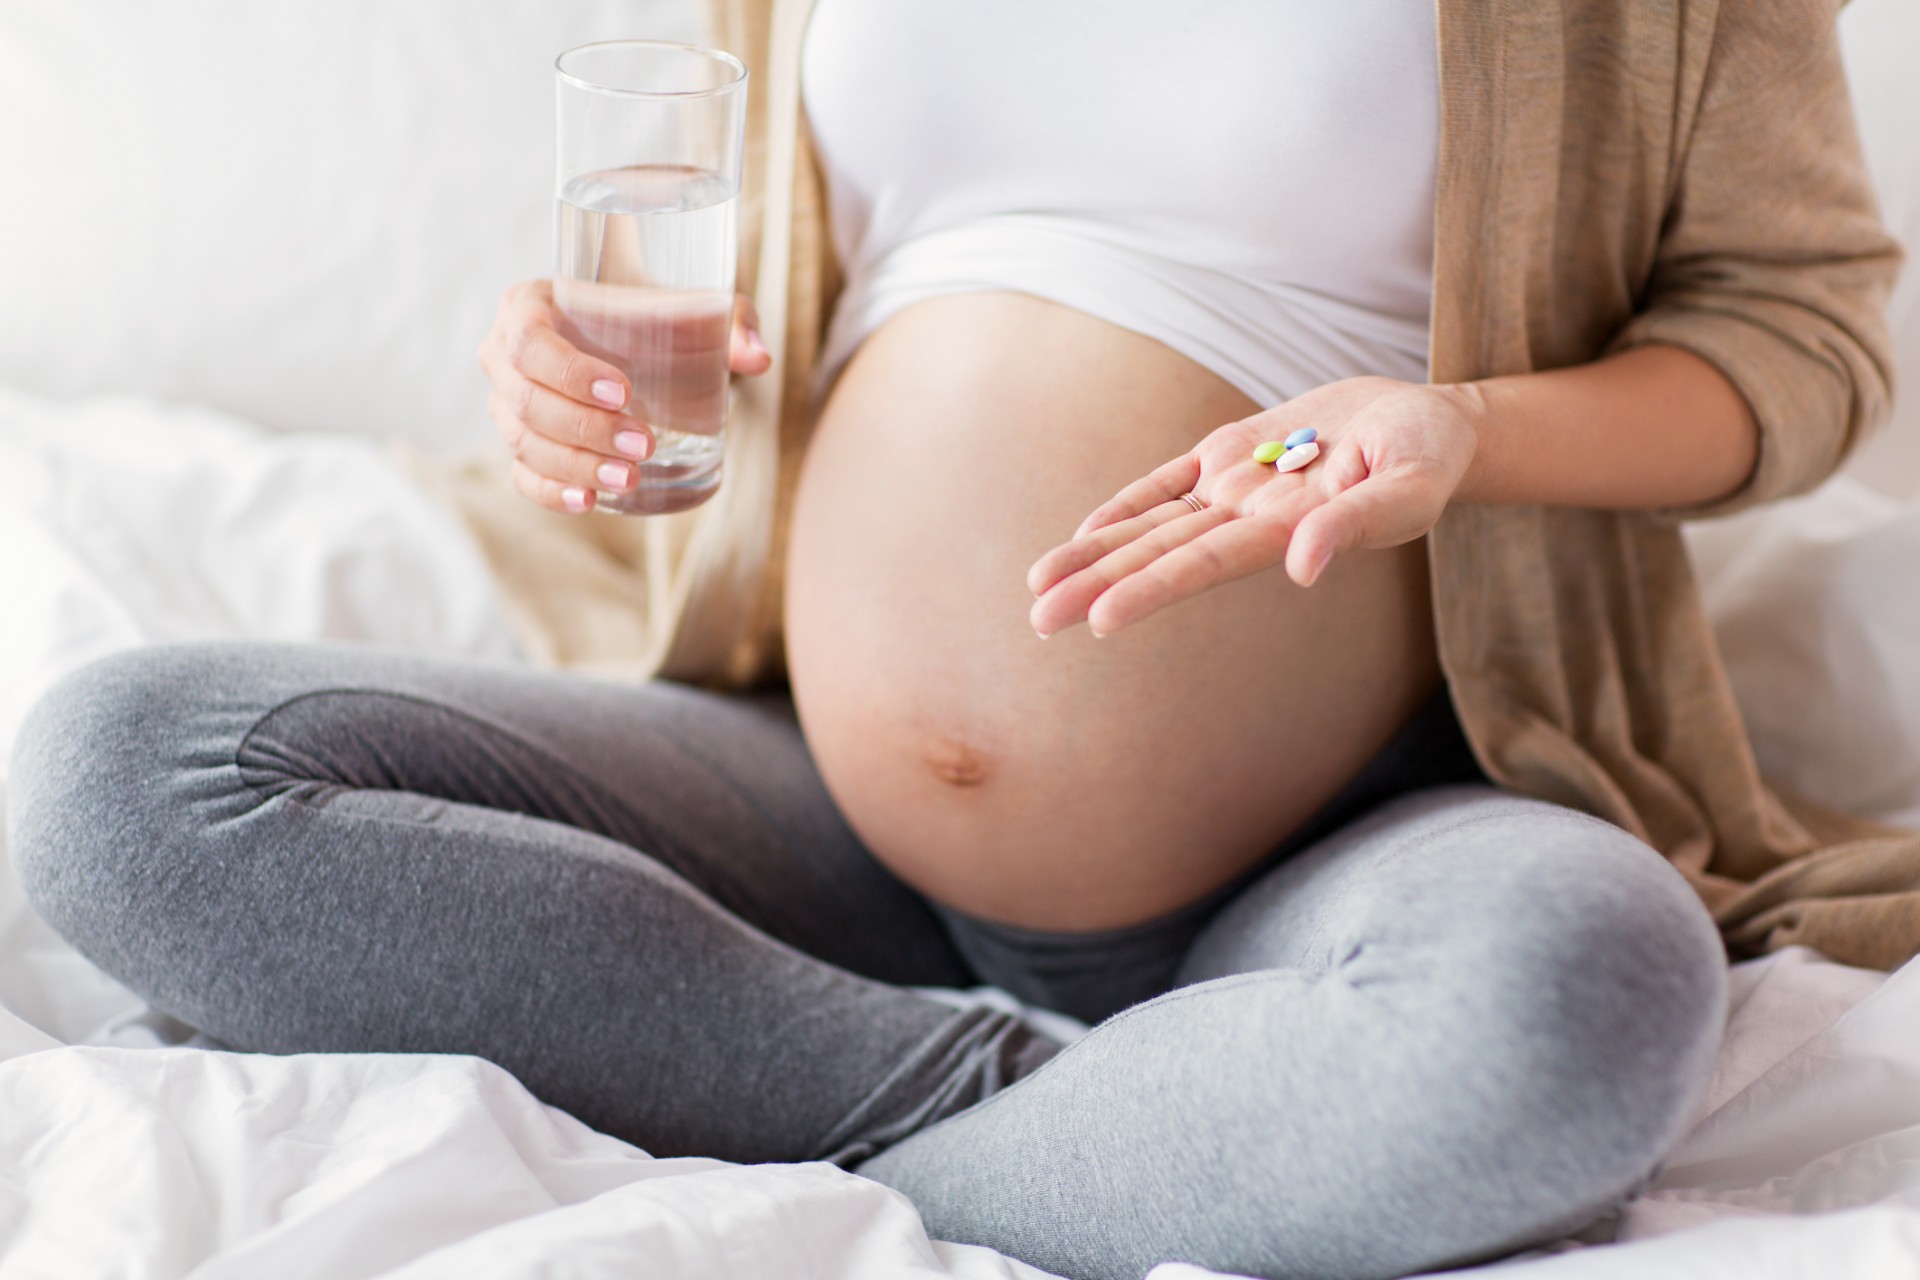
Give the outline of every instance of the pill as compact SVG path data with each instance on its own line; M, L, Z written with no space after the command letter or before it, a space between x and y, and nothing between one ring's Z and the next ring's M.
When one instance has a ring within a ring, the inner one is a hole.
M1277 462L1276 470L1280 472L1294 471L1303 468L1318 456L1319 450L1317 443L1309 441L1297 447L1287 450L1283 457Z
M1252 455L1255 461L1261 463L1275 462L1288 448L1284 441L1266 441L1257 446Z
M1312 428L1302 428L1291 433L1284 440L1285 447L1291 449L1317 440L1317 430Z

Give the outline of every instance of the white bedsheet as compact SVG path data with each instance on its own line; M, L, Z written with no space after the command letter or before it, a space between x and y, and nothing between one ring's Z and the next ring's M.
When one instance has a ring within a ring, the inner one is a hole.
M476 1277L649 1275L663 1280L1040 1276L989 1251L928 1242L908 1204L883 1188L824 1166L733 1166L707 1160L655 1160L536 1102L502 1071L468 1058L338 1055L274 1058L159 1047L183 1034L87 965L34 918L0 870L0 1277ZM224 635L381 640L450 653L511 654L511 641L479 561L461 533L364 442L262 436L224 417L124 400L63 407L0 391L0 763L33 696L61 672L101 652L160 639ZM1920 1276L1920 969L1885 976L1792 951L1735 968L1735 1001L1710 1107L1660 1182L1623 1215L1617 1245L1565 1248L1470 1273L1511 1280ZM1782 587L1829 594L1848 615L1791 642L1813 650L1798 679L1826 679L1829 703L1895 702L1875 723L1880 750L1898 750L1920 709L1897 704L1920 685L1920 610L1899 548L1920 546L1920 506L1878 505L1845 488L1770 515L1764 537L1720 530L1701 544L1710 590L1732 601L1722 635L1745 635L1747 672L1791 671L1759 632L1762 546ZM1877 813L1920 812L1911 759L1889 761L1864 784ZM1787 740L1788 717L1774 717L1773 759L1820 777L1819 748ZM1845 538L1873 550L1824 573ZM1742 684L1751 711L1770 712L1765 688ZM1168 1265L1155 1280L1203 1274Z

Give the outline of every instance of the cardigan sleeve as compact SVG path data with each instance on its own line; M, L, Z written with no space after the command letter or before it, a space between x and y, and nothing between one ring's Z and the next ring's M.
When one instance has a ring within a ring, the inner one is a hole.
M1717 367L1744 394L1759 428L1756 467L1735 492L1703 503L1654 511L1653 517L1670 521L1720 515L1813 488L1835 471L1854 446L1885 418L1891 396L1891 359L1883 309L1902 255L1883 226L1860 147L1838 45L1834 0L1737 0L1719 5L1696 109L1691 118L1641 307L1608 345L1609 353L1652 342L1688 349Z

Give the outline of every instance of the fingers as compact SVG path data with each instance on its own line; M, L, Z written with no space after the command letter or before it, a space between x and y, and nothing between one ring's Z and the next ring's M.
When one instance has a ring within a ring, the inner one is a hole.
M555 330L552 285L544 280L519 283L504 292L494 326L477 355L493 386L487 409L515 461L515 488L540 505L559 511L586 511L594 505L593 490L626 491L638 481L635 463L653 452L653 435L643 420L611 411L628 400L629 387L616 367L578 350Z
M1436 502L1436 487L1430 478L1414 473L1380 472L1351 485L1303 517L1296 528L1285 561L1289 577L1304 587L1316 581L1334 556L1357 549L1395 546L1419 536L1434 524L1445 504L1443 496Z
M557 332L551 281L537 280L513 285L502 297L493 332L481 351L482 365L498 387L507 370L575 401L615 409L624 406L631 391L626 378L616 366L581 351Z
M1095 635L1103 636L1143 620L1162 609L1208 589L1274 566L1285 554L1291 530L1287 522L1274 517L1224 518L1120 579L1093 601L1087 612L1088 625Z
M1044 637L1086 618L1097 636L1112 628L1095 621L1095 613L1108 592L1183 547L1234 521L1232 513L1214 506L1196 513L1183 502L1172 502L1127 524L1137 535L1123 541L1085 567L1053 584L1033 605L1029 619L1036 632Z
M1157 505L1138 516L1107 525L1090 533L1081 535L1043 555L1030 569L1027 578L1028 589L1036 596L1042 595L1062 580L1090 566L1118 548L1169 521L1195 512L1184 500Z
M729 367L733 373L752 376L766 372L773 364L773 358L759 335L759 319L753 303L745 294L738 294L735 299L729 343Z
M561 330L552 281L538 280L516 284L503 294L494 325L478 351L479 362L494 386L488 409L515 461L514 487L539 505L561 512L592 509L595 490L625 492L639 482L636 463L650 456L656 444L650 427L636 415L644 407L631 403L632 386L618 367L581 349L568 339L574 329ZM736 294L730 322L729 363L733 372L751 375L770 369L773 358L757 334L759 319L750 298Z
M653 434L646 422L632 416L582 404L509 372L497 382L489 406L508 446L517 452L517 436L522 429L574 448L589 450L613 459L641 460L650 455L654 444Z
M1136 517L1193 489L1200 479L1201 465L1197 456L1190 452L1168 462L1157 468L1147 476L1126 486L1116 496L1100 506L1083 521L1074 535L1076 539L1116 522Z
M508 334L506 350L513 370L526 379L578 402L616 410L625 405L630 391L624 375L612 365L584 353L563 338L548 322L535 320Z
M627 492L639 482L638 460L650 454L654 443L645 425L632 418L581 405L514 375L505 391L495 390L487 407L515 464L516 488L540 505L559 511L586 511L593 506L592 491Z
M534 473L562 484L625 492L638 483L638 461L607 457L603 454L565 444L535 430L526 429L521 420L514 417L496 397L489 406L511 455Z
M585 487L565 485L559 481L536 474L524 464L516 461L512 469L512 482L516 491L538 505L553 511L572 514L580 514L592 509L596 501L593 491Z

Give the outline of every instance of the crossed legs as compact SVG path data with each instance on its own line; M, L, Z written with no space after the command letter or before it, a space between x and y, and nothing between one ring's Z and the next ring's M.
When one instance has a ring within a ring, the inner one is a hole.
M1724 961L1710 920L1671 866L1624 831L1571 811L1476 785L1423 789L1391 802L1277 865L1221 909L1179 962L1175 989L1114 1016L1065 1050L1010 1015L955 1008L907 989L977 980L938 916L867 854L831 805L784 703L327 647L208 645L143 650L94 665L57 686L29 720L14 761L11 845L34 904L83 952L159 1007L242 1049L470 1052L501 1062L543 1098L657 1153L838 1162L908 1193L937 1237L986 1243L1072 1277L1135 1277L1164 1259L1265 1276L1390 1276L1494 1255L1583 1226L1640 1186L1693 1117L1710 1075L1724 1005Z

